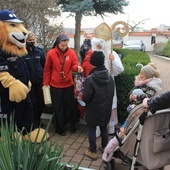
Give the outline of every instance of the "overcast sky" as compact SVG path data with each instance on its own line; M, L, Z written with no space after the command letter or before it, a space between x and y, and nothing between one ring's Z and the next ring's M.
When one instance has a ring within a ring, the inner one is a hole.
M129 6L124 8L124 10L125 14L114 15L110 15L103 20L101 17L83 17L82 22L82 28L88 28L95 27L100 24L100 23L105 22L110 26L115 22L121 20L127 22L128 18L130 20L128 21L133 21L136 23L137 23L142 20L147 19L148 19L143 26L144 28L148 29L157 27L161 24L164 24L170 26L170 16L169 14L170 10L170 6L169 4L170 0L129 0L130 5ZM70 17L68 18L65 17L69 15L65 13L63 13L63 19L64 27L69 27L74 28L75 26L75 19Z

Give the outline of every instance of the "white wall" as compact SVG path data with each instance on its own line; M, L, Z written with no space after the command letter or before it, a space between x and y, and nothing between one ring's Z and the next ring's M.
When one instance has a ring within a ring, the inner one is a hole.
M67 45L71 48L74 48L74 37L69 37L69 45Z
M136 39L134 40L139 39L141 39L144 43L146 47L146 51L153 51L154 47L153 43L151 46L151 37L149 36L130 36L128 35L124 37L123 40L125 42L129 39ZM164 36L159 35L159 36L156 37L156 43L167 43L168 39Z
M69 46L70 48L74 48L74 35L73 37L69 37ZM85 38L84 35L80 35L80 47L82 45Z

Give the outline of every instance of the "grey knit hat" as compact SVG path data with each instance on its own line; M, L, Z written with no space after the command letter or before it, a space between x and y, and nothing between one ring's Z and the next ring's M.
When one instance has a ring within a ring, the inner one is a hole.
M155 70L152 66L148 65L147 65L143 67L142 66L141 72L145 75L147 79L153 77L154 75L154 70Z

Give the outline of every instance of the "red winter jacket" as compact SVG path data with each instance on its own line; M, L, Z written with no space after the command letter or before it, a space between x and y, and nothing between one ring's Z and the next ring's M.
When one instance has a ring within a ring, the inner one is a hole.
M75 72L79 71L78 70L78 60L74 50L73 50L69 48L64 52L63 52L56 47L52 49L47 53L46 61L44 69L43 80L43 85L49 85L58 88L65 88L69 87L73 85L72 71ZM64 79L62 78L60 72L63 71L64 71L65 78ZM63 64L63 68L62 70L62 66Z
M93 67L92 66L89 61L90 61L91 56L93 52L92 53L92 49L90 49L86 54L86 56L82 63L81 67L83 68L83 76L86 78L89 74Z

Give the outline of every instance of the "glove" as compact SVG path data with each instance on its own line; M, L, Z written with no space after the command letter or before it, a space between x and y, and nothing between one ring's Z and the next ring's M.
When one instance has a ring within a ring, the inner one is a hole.
M10 101L14 101L18 103L22 100L24 100L26 98L29 91L28 87L21 82L22 81L17 80L7 72L0 72L0 81L2 84L4 88L9 88L9 97Z
M26 98L29 91L28 87L18 80L15 80L15 83L9 87L9 97L10 101L14 101L18 103L25 99Z

